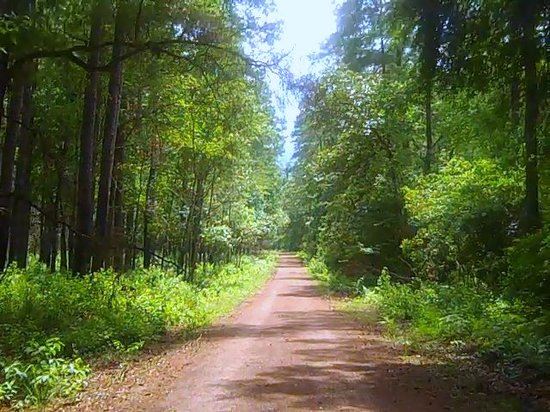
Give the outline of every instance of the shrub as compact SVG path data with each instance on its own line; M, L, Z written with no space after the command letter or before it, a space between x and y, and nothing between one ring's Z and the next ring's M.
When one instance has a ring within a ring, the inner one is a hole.
M0 401L15 401L15 406L20 407L30 404L42 404L56 397L67 397L76 394L83 386L90 370L83 360L79 358L69 360L58 357L64 345L58 338L51 338L41 344L35 341L30 342L26 349L27 361L17 360L10 363L2 362L1 366L3 370L3 379L0 385Z
M546 227L545 230L539 232L518 240L509 249L507 253L509 264L509 273L505 280L504 284L507 294L512 297L520 297L535 306L550 307L550 231Z
M347 276L341 274L335 271L329 269L323 258L319 256L314 256L308 260L307 266L309 271L314 278L320 281L332 292L343 294L351 294L356 292L357 288L356 281Z
M386 273L380 277L377 287L366 290L362 298L368 303L375 306L388 330L392 334L405 337L413 347L446 347L461 351L475 352L483 356L488 355L492 358L500 359L512 364L523 364L545 372L550 366L550 317L543 310L534 310L519 300L509 300L497 295L480 282L463 282L450 285L444 285L427 281L418 281L408 284L393 283Z
M402 248L405 255L410 258L418 274L433 280L446 280L452 273L475 275L493 284L505 267L505 250L512 243L522 189L520 174L505 171L490 160L467 161L453 158L439 173L421 177L415 185L405 189L406 209L417 232L413 238L403 241Z

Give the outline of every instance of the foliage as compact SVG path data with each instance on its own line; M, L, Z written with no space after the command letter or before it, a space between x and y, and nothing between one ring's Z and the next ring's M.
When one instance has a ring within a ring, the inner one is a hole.
M464 281L447 284L417 279L409 283L399 283L392 280L388 271L384 270L377 280L370 277L363 277L356 280L331 271L317 258L312 258L308 263L308 271L332 293L344 293L352 298L345 302L343 308L362 320L382 324L386 334L404 343L408 350L434 352L445 351L457 354L473 354L491 362L501 362L509 373L517 373L517 367L536 369L542 376L550 365L550 314L544 306L537 306L519 299L500 295L479 281Z
M393 283L387 274L380 276L377 287L366 290L361 298L365 303L375 306L379 314L381 321L390 333L402 337L414 348L442 346L460 352L475 353L493 361L499 360L536 368L541 372L548 370L550 358L550 344L549 313L541 307L534 307L516 299L506 299L493 292L485 285L479 282L463 282L446 285L428 281L418 281L408 284Z
M328 292L339 294L352 294L356 289L356 285L353 280L336 272L330 270L324 262L322 258L315 256L308 260L307 265L309 271L314 279L321 281L321 284L326 287Z
M81 388L89 370L80 357L90 357L107 352L122 355L138 351L144 344L157 338L167 331L175 329L187 334L206 326L219 316L228 312L265 281L272 272L276 259L274 253L258 258L244 257L239 266L232 263L217 267L207 263L198 270L198 284L191 284L172 273L157 268L135 270L122 276L111 271L104 271L87 278L76 278L66 273L49 273L44 266L36 264L25 270L11 267L0 284L0 349L3 357L2 394L3 401L41 403L58 396L70 396Z
M533 305L539 305L543 307L550 307L550 236L548 231L538 233L516 240L512 247L508 248L507 255L510 269L507 276L504 281L505 290L508 295L514 297L518 297Z
M39 345L36 341L31 341L25 351L25 361L17 360L13 362L0 365L2 369L2 382L0 386L0 402L10 402L19 408L29 404L42 404L55 398L72 396L82 389L90 370L81 358L67 359L57 357L63 349L63 343L57 338L51 338Z
M471 162L456 158L447 163L438 173L421 177L410 187L404 188L406 207L410 220L416 231L415 237L404 240L402 245L405 256L410 258L417 273L424 275L432 279L445 279L454 273L459 272L489 280L490 276L498 277L502 270L500 263L516 229L519 204L522 192L520 174L515 172L507 172L490 160L482 159Z
M287 184L285 205L289 218L286 244L310 256L309 270L328 287L358 297L369 314L374 304L389 330L417 346L450 347L544 370L549 363L548 269L549 265L548 140L547 91L543 85L548 66L544 39L550 25L548 6L538 2L476 2L458 1L346 0L339 5L337 31L329 40L326 51L331 63L321 75L303 80L301 112L295 132L297 151Z
M398 93L406 91L408 85L400 82L397 77L370 77L343 70L328 76L307 90L306 99L308 103L298 126L299 150L295 171L288 184L287 207L291 224L289 247L305 247L310 255L320 250L332 268L341 265L351 270L359 266L380 268L389 264L399 265L400 242L407 232L400 186L407 177L401 169L410 162L411 151L397 149L404 146L409 135L414 129L416 115L409 113Z

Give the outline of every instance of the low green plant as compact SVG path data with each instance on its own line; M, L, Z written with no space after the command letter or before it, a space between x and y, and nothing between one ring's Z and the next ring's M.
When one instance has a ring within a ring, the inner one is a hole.
M98 356L127 356L139 352L143 346L170 330L179 330L183 335L207 326L218 317L229 312L248 295L261 286L272 272L277 259L275 254L271 253L260 257L242 257L240 264L206 265L198 269L197 283L190 283L173 273L154 268L121 274L105 271L86 277L77 277L64 273L51 273L43 266L35 263L25 270L9 268L0 284L0 355L2 370L0 374L0 401L15 404L28 404L43 403L55 397L72 395L80 389L89 371L83 359L92 359Z
M319 280L331 292L343 292L352 298L343 304L343 309L361 320L382 324L387 334L404 344L408 350L448 351L456 353L476 354L484 359L501 363L509 373L527 367L544 374L550 369L550 311L541 305L536 305L519 297L512 297L496 291L474 277L451 283L440 283L433 281L417 279L404 283L394 281L387 270L383 270L374 287L370 283L370 278L360 278L354 281L348 277L331 272L319 256L309 259L308 269L314 278Z
M65 359L59 357L64 346L59 338L51 338L43 342L32 341L25 349L25 360L19 359L9 362L3 361L0 365L2 367L3 377L0 387L0 401L11 402L18 408L31 404L43 404L56 397L67 397L75 395L84 385L90 369L81 358Z
M550 367L550 320L549 313L541 308L534 308L517 299L510 300L493 292L480 282L462 282L450 285L418 280L407 284L392 282L388 274L382 274L376 287L367 290L359 299L377 308L381 322L393 336L406 339L414 349L427 348L443 348L454 351L474 353L491 360L497 360L505 362L511 366L520 365L531 367L543 372Z
M356 281L353 280L335 271L329 269L323 258L319 256L314 256L308 259L306 258L308 270L313 277L318 280L331 292L339 294L353 294L356 290ZM300 256L303 258L306 256L302 255Z

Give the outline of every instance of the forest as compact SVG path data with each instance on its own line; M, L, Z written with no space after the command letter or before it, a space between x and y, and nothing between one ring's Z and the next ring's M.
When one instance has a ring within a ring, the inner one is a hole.
M258 17L270 11L271 1L253 0L0 0L0 391L0 404L21 408L73 396L84 388L98 361L131 356L173 330L189 336L230 311L268 279L276 266L276 249L298 251L314 276L363 311L374 306L388 334L417 350L435 348L456 354L473 353L511 375L546 380L550 366L550 129L548 105L550 6L538 0L345 0L338 3L337 29L315 58L325 69L299 79L286 74L282 56L248 52L277 36L277 24ZM300 98L300 114L294 131L295 153L290 165L280 165L283 139L267 78L276 71Z
M291 171L284 200L290 223L285 239L289 248L301 250L314 274L338 292L359 296L351 306L365 311L374 305L387 331L413 349L434 348L461 354L474 354L516 377L528 370L539 376L548 376L550 355L550 193L548 82L549 68L547 58L550 24L548 3L535 1L345 0L338 10L338 30L327 42L320 58L332 62L321 76L303 79L301 86L303 100L295 137L297 144L296 161Z

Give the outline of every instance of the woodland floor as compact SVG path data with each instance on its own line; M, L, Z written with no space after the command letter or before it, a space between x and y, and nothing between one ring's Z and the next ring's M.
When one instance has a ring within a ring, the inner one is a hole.
M375 328L366 326L333 309L331 301L323 297L315 281L310 278L301 262L293 255L283 255L275 275L260 293L241 306L239 311L205 333L202 338L186 343L169 340L150 350L143 358L120 367L118 363L97 374L78 402L70 405L57 405L56 409L84 411L237 411L328 410L401 411L495 411L532 410L529 406L504 395L484 390L483 386L444 364L420 357L405 357L401 348L381 336Z

